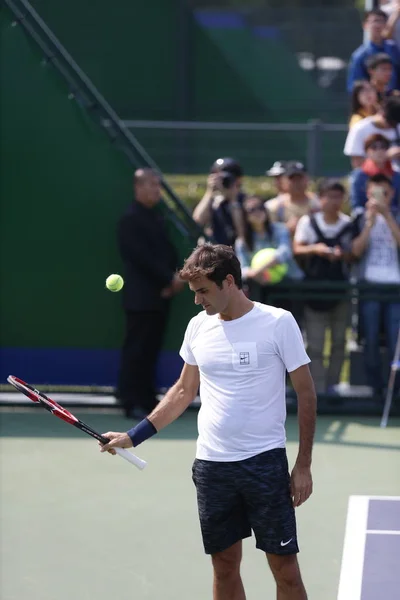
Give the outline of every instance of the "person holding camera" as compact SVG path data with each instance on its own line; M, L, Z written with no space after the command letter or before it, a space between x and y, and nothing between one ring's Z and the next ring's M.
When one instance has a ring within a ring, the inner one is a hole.
M352 209L359 208L364 208L367 202L366 189L369 178L374 175L383 174L390 178L392 181L395 192L393 196L392 207L395 209L400 207L400 173L393 170L391 162L387 156L390 146L389 140L381 134L376 133L368 136L364 143L366 158L361 167L353 170L350 176L350 202Z
M365 341L364 354L364 361L367 380L376 397L381 397L385 382L382 375L379 339L381 316L383 320L390 361L393 359L400 323L400 215L392 213L391 206L394 190L392 180L383 174L377 174L369 178L367 185L367 203L364 210L359 208L354 211L354 236L352 252L359 261L358 268L358 281L371 283L373 287L360 295L360 314ZM374 292L380 295L380 299L372 297ZM397 391L400 384L397 378Z
M245 196L241 189L243 173L241 166L237 161L231 158L220 158L213 163L207 182L207 189L202 199L195 208L192 216L195 221L206 230L216 243L233 246L237 237L244 235L243 212L242 206Z

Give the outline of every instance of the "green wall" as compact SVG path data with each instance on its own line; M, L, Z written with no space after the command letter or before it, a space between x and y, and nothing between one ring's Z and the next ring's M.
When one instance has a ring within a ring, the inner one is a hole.
M1 138L0 155L1 167L0 190L0 330L2 347L39 347L118 348L121 342L122 326L121 297L103 289L106 275L121 270L114 236L117 219L131 199L132 168L123 154L113 147L104 133L90 120L75 101L68 99L66 86L53 68L42 64L41 55L19 26L12 27L8 8L0 11L1 50L0 59L1 76L0 115ZM165 348L178 349L186 323L194 310L190 293L186 292L175 301ZM171 233L183 259L191 244L180 235L171 224Z
M336 107L334 95L320 88L310 76L299 68L293 51L281 37L265 36L249 16L248 20L236 12L231 13L238 24L232 27L213 21L213 11L194 11L186 0L149 0L142 2L91 0L30 0L40 15L121 118L137 120L181 120L259 122L302 122L319 117L326 119L342 119ZM176 131L163 129L134 129L133 133L166 173L204 173L219 154L234 155L242 161L247 173L259 176L275 160L307 160L306 135L296 132L277 132L265 133L241 132ZM342 155L343 139L328 134L324 140L320 174L341 174L348 168Z
M178 3L174 0L150 0L144 1L114 0L110 2L103 0L30 0L33 6L79 65L85 71L107 100L122 117L165 119L176 118L179 100L177 88L178 71L177 60L179 50L178 43Z

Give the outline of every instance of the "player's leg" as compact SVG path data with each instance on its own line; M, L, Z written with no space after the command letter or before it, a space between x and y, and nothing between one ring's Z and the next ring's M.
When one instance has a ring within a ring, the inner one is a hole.
M245 600L246 596L240 574L240 567L242 556L242 541L240 541L229 548L221 552L212 555L212 561L214 573L213 588L213 596L214 600Z
M206 554L211 554L214 573L214 600L244 600L245 596L240 575L241 552L241 540L251 535L251 528L247 519L242 498L237 488L237 463L206 461L195 459L192 472L197 494L199 516L204 547Z
M277 584L277 599L282 600L305 600L307 596L301 578L296 557L298 551L296 523L295 514L290 493L290 478L285 448L278 448L261 454L241 462L242 472L240 479L248 517L256 538L256 546L267 554L269 563Z
M296 554L288 555L267 554L268 563L273 574L277 587L277 600L307 600L307 594L302 580L299 566Z

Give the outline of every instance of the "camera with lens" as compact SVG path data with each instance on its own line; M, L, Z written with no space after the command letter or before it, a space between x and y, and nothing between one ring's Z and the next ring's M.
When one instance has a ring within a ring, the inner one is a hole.
M221 171L220 174L221 181L222 187L226 189L230 189L236 181L237 177L233 174L227 171Z

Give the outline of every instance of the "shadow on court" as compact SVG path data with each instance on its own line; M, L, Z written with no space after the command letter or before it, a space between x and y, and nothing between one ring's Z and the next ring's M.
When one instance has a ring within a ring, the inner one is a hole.
M375 417L357 417L329 416L323 415L318 417L315 442L319 444L339 445L343 446L392 450L396 451L400 450L400 443L397 431L400 427L400 418L390 419L387 429L379 429L379 419ZM82 432L52 416L39 407L18 410L5 408L0 411L0 437L29 438L78 438L87 437ZM86 423L101 433L108 431L125 431L135 423L125 418L114 411L106 412L92 409L78 410L74 412ZM197 409L191 409L159 434L153 440L197 440ZM287 442L298 442L298 428L296 415L289 415L286 424ZM359 436L353 434L357 429L363 430L363 434ZM369 428L374 435L368 435ZM352 435L347 438L350 428Z

